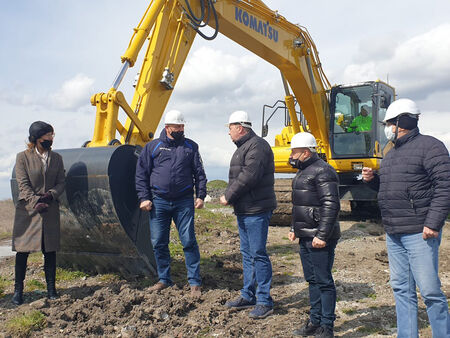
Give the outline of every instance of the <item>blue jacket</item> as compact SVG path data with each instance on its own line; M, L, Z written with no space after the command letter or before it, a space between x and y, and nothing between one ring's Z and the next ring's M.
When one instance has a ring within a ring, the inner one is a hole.
M167 137L165 129L163 129L159 138L150 142L145 146L138 159L136 170L136 190L140 201L148 200L152 200L154 195L170 200L177 199L186 196L192 196L195 188L197 198L204 199L206 196L206 183L207 181L201 157L198 150L198 145L193 141L184 137L178 142Z

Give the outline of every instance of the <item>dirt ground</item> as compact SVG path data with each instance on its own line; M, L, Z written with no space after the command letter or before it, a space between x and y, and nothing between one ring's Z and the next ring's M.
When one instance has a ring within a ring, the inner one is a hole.
M45 282L42 270L42 259L40 253L30 256L27 273L24 305L17 307L11 304L14 274L14 257L0 260L0 281L3 288L3 296L0 300L0 337L12 335L7 323L14 318L38 309L45 317L46 327L30 334L35 337L92 336L123 337L287 337L308 318L308 297L307 284L304 279L298 253L298 245L287 240L288 227L270 227L268 250L273 266L272 296L275 303L273 315L263 320L253 320L248 317L248 310L234 311L225 308L224 303L229 299L238 296L242 282L241 259L235 218L228 209L209 203L206 209L196 214L196 228L202 258L203 294L199 300L191 299L187 284L182 250L175 232L171 234L172 276L176 285L159 293L150 293L149 288L156 280L152 278L138 277L126 280L116 275L88 275L78 272L58 271L57 287L61 296L58 300L50 301L45 298ZM337 247L334 271L338 298L336 311L335 334L339 337L394 337L396 329L394 300L389 284L389 276L384 234L380 224L356 221L344 215L341 225L342 237ZM444 293L450 295L450 265L448 259L450 251L450 231L448 223L445 228L441 247L440 274ZM421 301L419 316L421 337L432 337L424 306Z

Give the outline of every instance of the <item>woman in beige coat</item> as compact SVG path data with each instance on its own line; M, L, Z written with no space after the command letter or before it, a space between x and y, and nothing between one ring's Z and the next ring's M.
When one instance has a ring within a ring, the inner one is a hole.
M60 218L58 198L64 190L65 180L64 168L62 158L59 154L51 151L54 131L52 126L42 121L36 121L29 127L29 142L27 150L17 154L15 170L19 193L16 205L12 243L12 250L16 251L15 274L15 289L12 302L17 305L23 304L23 286L28 256L30 252L42 251L44 255L44 268L47 285L47 295L50 300L58 297L55 287L56 263L56 252L59 248L60 232Z

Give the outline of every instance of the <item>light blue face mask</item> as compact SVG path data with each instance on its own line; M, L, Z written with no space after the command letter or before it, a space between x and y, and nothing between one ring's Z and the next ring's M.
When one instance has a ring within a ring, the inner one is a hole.
M394 126L390 125L392 126L385 126L385 129L384 130L386 138L390 141L394 141L395 137L395 133L392 131L392 127Z

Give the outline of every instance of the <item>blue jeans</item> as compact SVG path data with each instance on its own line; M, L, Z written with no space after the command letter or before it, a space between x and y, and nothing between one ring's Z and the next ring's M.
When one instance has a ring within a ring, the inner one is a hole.
M390 283L393 290L396 303L397 325L398 337L418 337L417 311L418 311L416 288L416 283L425 304L434 337L450 337L450 319L447 300L441 289L441 284L438 275L438 254L442 231L438 238L422 239L422 233L410 234L395 234L386 236L390 270Z
M335 252L335 248L337 244L337 239L332 239L327 241L327 245L323 248L317 249L312 247L312 242L313 238L302 238L300 241L300 255L305 279L309 284L310 318L311 323L315 325L327 326L333 328L335 319L336 295L336 290L332 274L332 267L334 262Z
M199 248L196 239L194 229L194 202L192 197L176 200L167 200L155 196L150 214L150 223L151 241L156 262L159 281L167 285L172 285L172 281L170 275L170 260L169 241L170 227L172 219L176 225L185 256L185 262L187 270L188 281L191 286L196 285L201 286L200 267L200 259Z
M270 290L272 278L272 266L266 250L269 222L273 212L268 212L252 215L237 215L237 220L239 229L240 241L240 250L242 255L243 267L243 287L241 291L241 296L245 299L252 302L256 300L257 304L273 307L273 301L270 295Z

